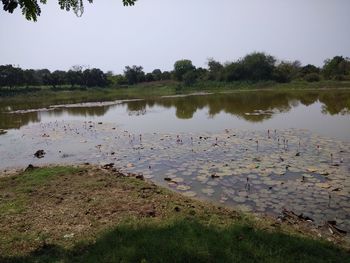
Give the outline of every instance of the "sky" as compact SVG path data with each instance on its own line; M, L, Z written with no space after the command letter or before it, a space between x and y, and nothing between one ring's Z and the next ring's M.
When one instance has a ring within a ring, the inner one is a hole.
M111 70L115 73L122 73L125 65L141 65L147 73L156 68L163 70L172 70L175 61L181 59L190 59L196 67L205 67L209 57L224 63L236 60L251 52L262 51L270 54L281 60L299 60L304 65L311 63L322 67L324 59L339 55L350 57L350 0L166 0L139 0L134 7L123 7L121 0L95 1L92 5L85 1L85 13L79 18L72 12L67 12L59 8L58 0L49 0L47 5L42 5L42 13L37 22L26 21L18 8L12 15L0 10L0 64L14 64L24 68L43 68L69 70L74 64L100 68L105 71Z

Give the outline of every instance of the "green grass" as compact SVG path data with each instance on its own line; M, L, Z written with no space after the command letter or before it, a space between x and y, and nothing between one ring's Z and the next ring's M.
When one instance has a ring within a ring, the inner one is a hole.
M31 192L36 188L43 184L49 183L51 179L59 175L71 175L81 170L81 169L74 167L62 167L59 166L55 167L48 167L26 171L22 173L15 177L3 178L0 181L0 192L10 190L10 194L13 196L5 201L0 201L0 214L4 215L11 214L15 214L20 213L25 211L27 200L26 195ZM14 187L10 189L6 189L4 186L9 184L9 180Z
M1 262L80 262L85 263L92 262L294 262L349 262L350 254L327 243L278 233L271 233L261 230L257 230L246 224L234 224L223 227L214 224L205 224L194 217L162 223L156 223L149 220L122 224L116 228L105 233L93 244L78 243L73 249L69 250L53 245L48 245L26 257L0 258Z
M17 178L19 184L26 187L36 187L40 185L41 184L48 183L50 179L56 176L61 175L70 175L81 170L81 169L74 167L54 166L56 167L45 167L43 168L26 171L21 174Z

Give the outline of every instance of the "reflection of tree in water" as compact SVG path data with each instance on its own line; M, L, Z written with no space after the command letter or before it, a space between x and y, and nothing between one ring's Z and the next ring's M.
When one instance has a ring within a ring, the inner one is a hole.
M327 114L334 115L339 114L339 113L344 115L350 113L350 97L348 92L344 92L339 91L341 92L329 93L321 93L319 97L319 101L323 103L322 109L322 113Z
M141 100L139 101L131 101L126 103L127 105L127 111L129 116L134 116L145 115L147 112L146 108L148 107L146 106L153 107L154 103L154 102L150 100L150 101L147 102L143 100L141 102Z
M67 113L72 116L80 116L87 117L92 116L90 117L97 116L101 116L105 115L108 110L109 110L111 106L95 106L93 107L72 107L62 108L56 109L52 111L48 111L47 114L51 116L57 117L61 116L66 113Z
M242 93L220 94L204 96L175 97L157 100L157 105L162 106L167 108L172 107L176 107L176 117L183 119L190 119L197 110L207 107L209 112L209 116L213 117L223 111L230 114L241 117L249 121L255 122L270 118L271 114L250 115L246 115L246 113L252 113L257 110L273 110L277 109L280 111L288 111L290 108L288 97L284 94L275 93L271 94L247 92Z
M300 103L306 106L312 105L314 103L318 100L319 96L319 92L305 92L296 97L299 99Z
M180 100L176 102L174 106L176 107L176 114L177 118L182 119L191 119L198 108L198 105L196 105L193 103L182 100Z
M18 129L21 127L30 123L40 122L40 120L38 112L30 112L28 113L16 114L0 113L0 128L3 129Z
M242 93L227 94L223 94L216 100L210 98L209 105L209 114L213 116L218 113L222 111L236 116L252 122L259 122L271 118L273 112L276 111L281 112L285 112L290 110L289 99L285 94L273 93L269 93L265 94L261 92L244 92ZM257 111L265 112L269 110L269 113L263 113L256 115L250 114Z
M149 106L158 105L166 108L175 107L177 117L183 119L190 119L198 109L208 107L209 116L213 117L221 112L228 113L244 119L251 122L260 122L269 119L277 112L287 112L300 104L308 106L318 101L324 104L324 113L336 114L339 113L349 113L349 108L350 92L329 91L269 91L247 92L242 92L201 96L175 97L166 98L154 100L147 100L136 103L132 102L128 103L128 109L132 108L140 110ZM338 104L340 96L342 100Z
M228 113L244 119L251 122L260 122L271 118L275 112L287 112L300 103L308 107L319 100L322 105L322 113L334 115L339 113L344 114L350 114L350 92L346 90L307 91L297 90L295 91L271 91L241 92L225 94L219 94L203 96L174 97L126 102L128 115L143 115L147 113L147 107L160 106L166 108L176 107L176 117L182 119L191 119L196 111L204 108L208 108L209 116L213 117L221 112ZM18 128L31 122L39 122L41 115L45 114L56 117L62 116L66 113L70 115L79 116L103 116L109 110L119 105L112 106L63 108L45 112L34 112L7 114L2 112L11 110L41 108L44 103L34 104L22 102L10 104L5 101L0 101L0 128L5 129ZM260 114L255 114L258 109Z

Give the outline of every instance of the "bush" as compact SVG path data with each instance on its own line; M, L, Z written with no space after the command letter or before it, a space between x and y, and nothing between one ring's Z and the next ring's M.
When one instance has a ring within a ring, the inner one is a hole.
M320 77L319 74L315 73L312 73L305 75L304 80L306 80L308 82L316 82L320 81Z

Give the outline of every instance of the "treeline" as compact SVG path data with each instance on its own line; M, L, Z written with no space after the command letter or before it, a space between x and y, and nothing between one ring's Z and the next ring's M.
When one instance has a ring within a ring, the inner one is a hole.
M7 87L11 88L16 87L22 87L51 86L54 88L65 85L70 85L73 89L75 86L90 87L106 87L109 83L107 76L102 70L96 68L83 70L81 66L74 66L71 70L67 71L58 70L51 72L47 69L43 69L37 70L30 69L24 70L18 67L15 67L11 65L4 65L0 67L0 87Z
M34 70L30 69L25 70L11 65L6 65L0 66L0 87L24 87L51 86L54 88L65 86L73 87L98 87L132 85L145 82L168 80L181 81L185 85L192 85L198 81L216 81L223 82L246 81L256 82L263 81L273 81L282 83L286 83L295 80L304 80L310 82L314 82L322 80L350 80L350 59L338 56L325 60L323 67L319 67L309 64L304 66L298 61L278 61L274 56L259 52L254 52L236 61L223 64L213 59L208 59L208 68L196 68L191 61L187 59L176 61L172 71L163 71L156 69L149 73L145 73L142 66L126 66L123 74L116 75L111 72L104 73L103 71L97 68L89 69L84 69L80 66L75 66L71 69L67 71L58 70L51 72L47 69Z
M323 67L320 68L310 64L304 66L298 61L282 61L278 62L275 57L262 53L255 52L247 55L241 59L234 62L230 62L223 64L213 59L209 59L208 64L208 68L195 68L190 60L183 60L177 61L174 65L173 77L177 80L182 81L189 86L199 80L206 81L220 81L224 82L243 81L249 81L253 82L264 81L275 81L281 83L286 83L295 80L304 80L310 82L320 81L321 79L330 80L350 80L350 60L341 56L335 56L334 58L325 60Z

